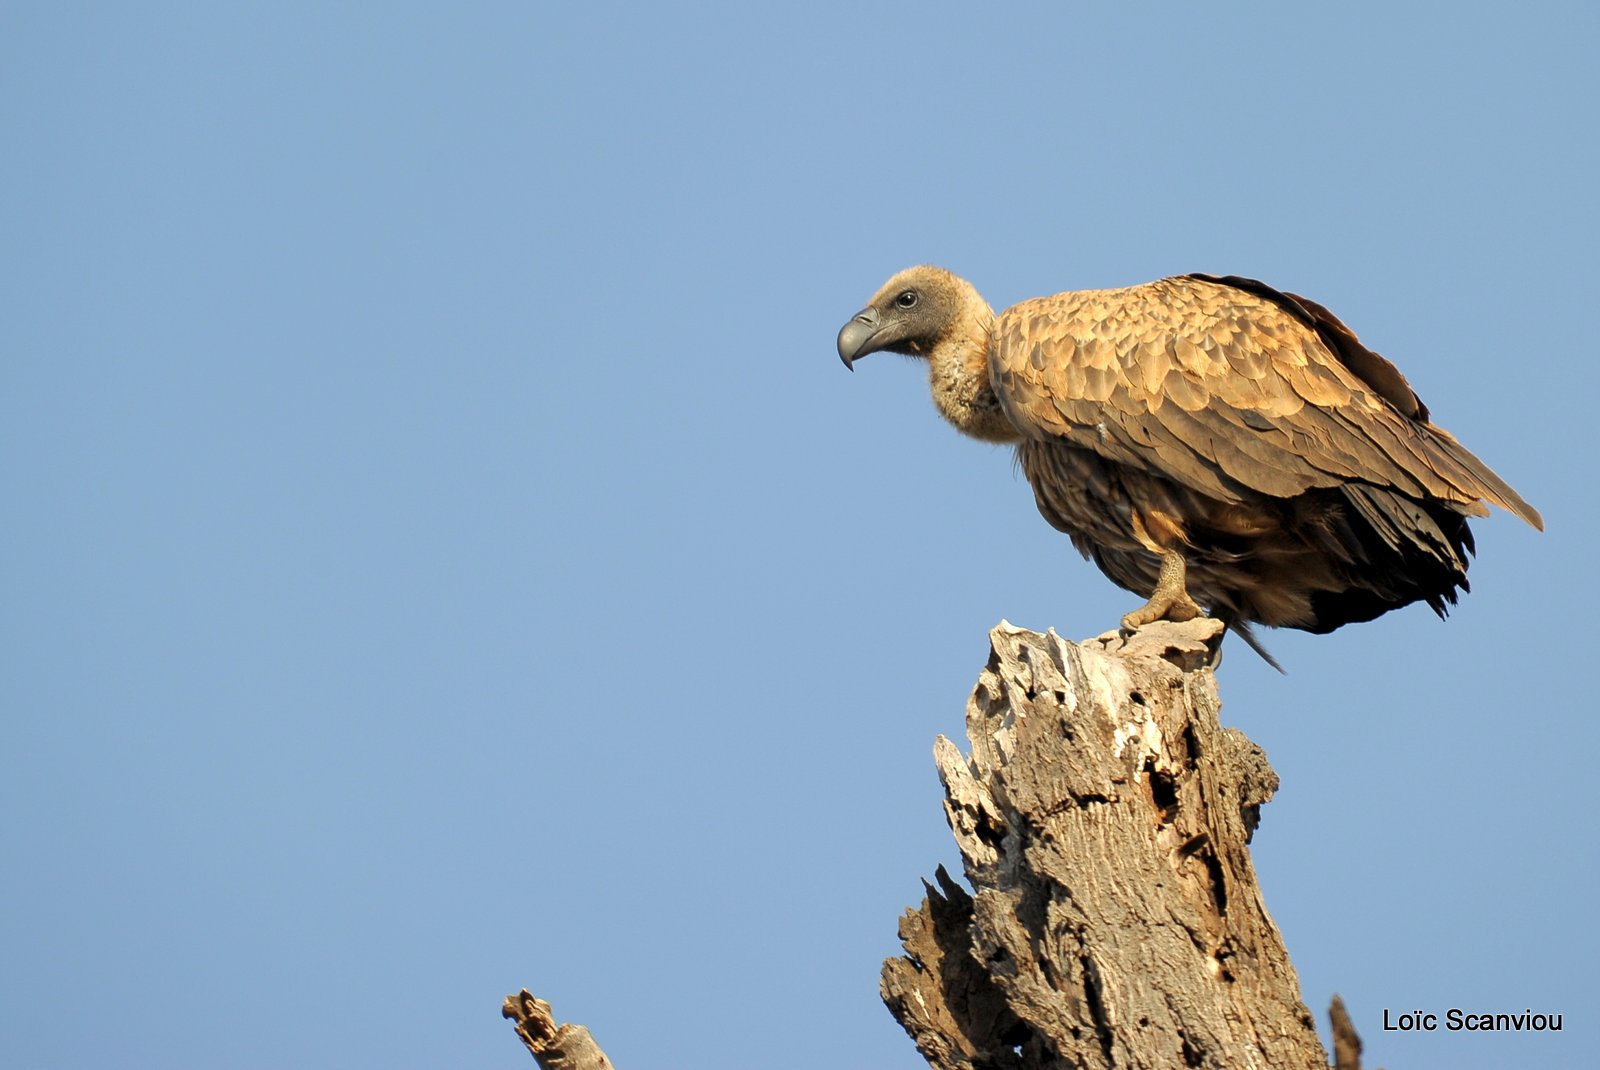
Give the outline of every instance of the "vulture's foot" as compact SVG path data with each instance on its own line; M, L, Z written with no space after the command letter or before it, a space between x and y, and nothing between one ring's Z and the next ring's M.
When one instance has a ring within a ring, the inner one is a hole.
M1186 592L1186 570L1184 558L1176 552L1167 552L1162 555L1160 571L1156 588L1145 605L1125 615L1121 622L1123 631L1129 633L1145 625L1160 620L1182 622L1194 619L1202 615L1201 607Z

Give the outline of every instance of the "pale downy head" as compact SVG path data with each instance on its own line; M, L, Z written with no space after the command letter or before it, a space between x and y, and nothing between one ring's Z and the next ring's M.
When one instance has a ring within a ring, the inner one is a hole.
M837 340L838 353L847 367L852 367L855 360L872 352L885 351L926 358L941 344L960 336L983 331L993 313L970 283L941 268L925 265L907 269L893 276L840 331Z
M837 352L848 368L862 355L881 350L926 359L932 397L941 414L963 433L988 442L1014 442L1018 437L988 379L988 358L996 316L970 283L943 269L924 265L898 272L838 333Z

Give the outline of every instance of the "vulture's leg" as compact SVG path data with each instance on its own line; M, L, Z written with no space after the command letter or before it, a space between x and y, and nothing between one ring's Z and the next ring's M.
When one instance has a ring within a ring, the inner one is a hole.
M1179 622L1191 620L1201 616L1202 610L1186 592L1186 564L1181 554L1169 550L1162 552L1160 570L1156 587L1149 600L1144 606L1122 617L1122 628L1131 631L1155 621L1164 619Z

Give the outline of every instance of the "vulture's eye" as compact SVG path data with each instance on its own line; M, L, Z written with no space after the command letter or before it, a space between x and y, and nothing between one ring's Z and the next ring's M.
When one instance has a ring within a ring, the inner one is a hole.
M897 299L897 305L903 309L909 309L915 306L918 301L918 294L914 291L904 291Z

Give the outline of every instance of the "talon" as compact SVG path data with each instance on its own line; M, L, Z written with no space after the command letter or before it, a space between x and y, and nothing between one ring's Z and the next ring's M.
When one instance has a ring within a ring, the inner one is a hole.
M1203 615L1202 609L1186 592L1186 568L1184 559L1180 554L1169 551L1162 554L1160 571L1156 588L1145 605L1123 616L1121 625L1124 636L1147 624L1163 619L1178 622L1193 620Z

